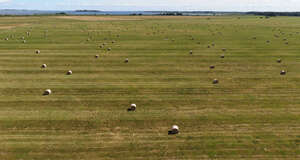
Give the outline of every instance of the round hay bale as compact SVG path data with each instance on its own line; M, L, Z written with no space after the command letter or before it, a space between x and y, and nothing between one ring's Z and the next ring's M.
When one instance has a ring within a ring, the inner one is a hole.
M52 94L52 91L49 89L48 89L44 91L43 95L48 95Z
M179 127L177 125L173 125L172 128L173 131L179 131Z
M210 45L208 45L207 48L210 48Z
M192 54L193 54L193 51L191 49L189 53Z
M210 69L215 69L215 67L216 66L212 65L211 64Z
M26 32L27 36L31 35L30 34L30 32Z
M171 129L171 130L168 131L169 136L170 135L177 134L179 133L179 127L177 125L173 125Z
M47 68L47 66L48 65L44 64L40 67L43 68Z
M111 51L111 48L108 48L107 51Z
M22 40L26 40L25 39L24 35L23 37L21 37Z
M129 62L129 59L127 57L124 62L127 63Z
M225 55L223 54L219 57L221 58L225 58Z
M6 38L5 37L5 41L8 41L10 39Z
M35 52L36 54L40 54L40 50L36 50Z
M280 73L280 75L286 75L286 71L284 70L283 69Z
M26 40L23 40L23 43L26 43Z
M126 109L129 111L135 111L137 106L135 105L137 104L132 104L131 103L130 108Z
M67 75L72 75L73 73L70 69L67 73Z
M281 59L277 59L277 63L281 63L283 61Z
M219 82L219 80L218 79L214 79L213 82L213 84L218 84Z
M101 45L98 47L102 48L105 46Z
M99 57L99 55L95 55L95 58L98 59Z

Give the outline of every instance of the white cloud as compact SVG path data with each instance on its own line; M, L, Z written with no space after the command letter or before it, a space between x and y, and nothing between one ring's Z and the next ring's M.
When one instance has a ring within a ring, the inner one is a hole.
M10 2L12 0L0 0L0 3Z

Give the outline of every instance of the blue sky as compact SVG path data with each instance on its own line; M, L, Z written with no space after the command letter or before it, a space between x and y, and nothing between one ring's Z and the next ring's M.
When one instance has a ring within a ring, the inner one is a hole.
M204 11L202 10L223 11L300 11L300 0L0 0L0 9L28 9L51 10L65 10L88 9L94 9L106 11L127 11L132 10L136 11L143 10L179 10L192 11L197 10Z

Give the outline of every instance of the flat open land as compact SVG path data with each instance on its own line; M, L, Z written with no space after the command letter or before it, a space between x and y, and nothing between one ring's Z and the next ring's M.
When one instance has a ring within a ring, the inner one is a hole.
M134 17L132 16L58 16L54 18L68 19L75 20L92 21L114 21L131 20L142 20L142 18L139 18L135 16ZM145 16L144 18L146 18Z
M271 159L300 159L300 19L289 17L262 18L254 16L171 17L143 16L104 16L92 17L31 16L27 17L0 17L0 160L65 160L136 159L144 160L167 159L246 159L260 160ZM179 125L180 132L176 135L167 135L173 125ZM137 105L136 111L131 112L126 111L133 102ZM51 89L52 94L47 96L42 95L46 89ZM213 79L219 79L219 84L213 84ZM73 75L65 74L72 69ZM282 70L286 70L286 75L281 75ZM42 64L47 64L47 68L41 68ZM40 54L35 54L36 50L40 50ZM123 63L127 57L129 62Z

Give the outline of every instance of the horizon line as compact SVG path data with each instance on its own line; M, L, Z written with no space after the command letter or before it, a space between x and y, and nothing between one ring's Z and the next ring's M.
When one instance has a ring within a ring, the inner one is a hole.
M229 11L223 10L225 11L208 10L106 10L88 9L81 9L63 10L53 10L35 9L15 9L3 8L5 9L0 9L1 10L15 10L32 11L86 11L84 10L89 11L106 12L235 12L239 13L256 12L300 12L300 11L272 11L268 10L264 11L251 10L247 11Z

